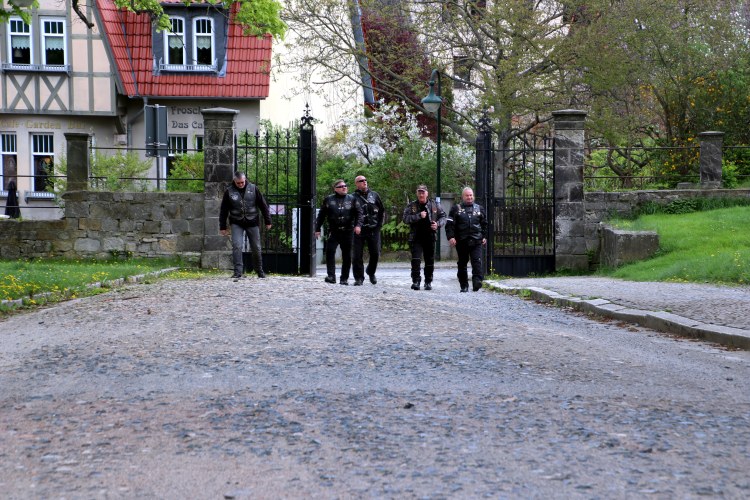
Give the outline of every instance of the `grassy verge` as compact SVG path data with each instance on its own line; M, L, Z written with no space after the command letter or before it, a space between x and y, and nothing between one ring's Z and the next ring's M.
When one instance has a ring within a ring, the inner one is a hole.
M138 259L119 261L101 261L42 259L33 260L0 261L0 301L22 301L22 306L31 306L100 293L107 290L112 282L130 277L147 275L163 269L183 266L180 261L161 259ZM0 307L0 311L7 311L16 308L18 304L6 304ZM188 270L172 274L192 276L196 272Z
M623 266L616 269L602 269L596 274L637 281L703 282L750 285L750 207L734 207L698 212L670 214L660 213L642 216L632 221L620 220L610 222L619 228L637 230L654 230L660 235L660 249L653 258Z

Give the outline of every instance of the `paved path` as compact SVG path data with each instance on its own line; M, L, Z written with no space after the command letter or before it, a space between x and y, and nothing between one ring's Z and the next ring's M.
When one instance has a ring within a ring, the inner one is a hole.
M581 309L594 313L630 322L665 332L687 335L750 350L750 286L723 287L705 284L648 282L633 282L614 279L584 276L580 277L530 278L514 278L490 282L489 284L503 290L527 290L533 292L535 298Z
M3 498L180 498L214 499L339 498L748 498L750 490L750 352L726 350L707 343L675 339L645 328L596 319L489 290L459 294L453 266L440 264L433 292L412 291L406 266L382 268L377 286L350 287L324 284L322 278L302 278L166 280L117 288L107 293L12 316L0 322L0 490Z

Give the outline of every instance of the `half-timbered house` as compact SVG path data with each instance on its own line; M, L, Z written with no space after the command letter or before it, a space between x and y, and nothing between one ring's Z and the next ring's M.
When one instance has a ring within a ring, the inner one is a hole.
M95 0L82 8L91 28L72 10L71 0L40 0L28 23L19 17L12 17L0 29L0 204L12 179L17 184L23 218L33 219L50 218L58 215L51 186L56 164L65 156L65 132L89 133L93 149L104 151L120 148L138 151L146 158L146 106L166 106L168 151L171 155L201 149L203 140L201 109L223 107L237 110L237 129L255 131L258 125L261 100L268 96L272 38L243 35L241 26L232 21L232 4L211 5L197 2L188 5L176 0L166 1L163 5L171 20L171 30L157 32L148 13L133 13L116 7L112 0ZM163 179L166 173L165 159L153 158L152 179Z

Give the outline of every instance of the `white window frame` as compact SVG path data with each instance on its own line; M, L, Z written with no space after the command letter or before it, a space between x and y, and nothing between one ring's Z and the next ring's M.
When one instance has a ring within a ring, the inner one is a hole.
M66 22L66 18L54 17L41 17L39 21L40 23L41 39L42 43L41 54L41 63L43 66L62 67L67 66L68 62L67 37ZM63 56L63 60L62 64L51 64L47 62L47 49L49 42L54 40L59 40L56 44L62 43ZM62 32L55 32L53 33L47 32L48 27L48 23L53 23L61 27Z
M170 17L170 23L171 25L170 30L164 31L164 54L165 64L168 66L185 66L187 60L185 50L186 43L185 36L185 19L181 17ZM182 63L176 63L170 60L170 52L169 48L170 40L175 39L175 38L181 40L182 44ZM174 30L181 25L182 30L178 31Z
M188 135L168 135L168 155L173 157L179 154L188 154Z
M215 59L215 45L214 22L212 18L208 17L196 17L193 22L193 60L195 65L200 66L213 66ZM210 50L211 48L210 61L207 63L198 63L198 57L199 39L203 39L205 38L210 39ZM210 30L208 32L200 31L206 24Z
M4 194L6 191L6 175L5 168L8 158L12 157L16 164L16 170L15 179L17 184L18 171L17 152L17 135L14 133L1 132L0 135L0 189Z
M53 168L53 171L48 173L50 177L54 175L55 156L54 147L54 134L42 133L37 134L31 134L31 146L32 150L31 161L32 163L31 170L33 181L32 191L36 193L46 193L47 191L43 190L41 191L37 190L36 181L37 174L36 169L38 161L43 161L44 156L49 156L51 159L51 164ZM52 186L54 184L49 179L48 183Z
M7 48L8 52L7 57L8 64L20 66L25 66L33 64L34 58L33 31L31 25L24 22L24 20L20 17L15 16L9 18L7 28L8 32L7 37ZM27 37L30 51L29 62L27 63L17 63L13 62L13 45L12 41L13 37ZM19 23L27 27L28 31L14 31L13 27Z

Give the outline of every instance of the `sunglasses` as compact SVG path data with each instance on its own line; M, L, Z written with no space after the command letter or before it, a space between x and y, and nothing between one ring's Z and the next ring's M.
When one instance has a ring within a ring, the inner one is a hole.
M367 179L361 179L359 180L354 181L358 183L364 182L367 182Z
M336 188L345 188L348 186L345 184L341 184L343 185L338 185L334 187Z

